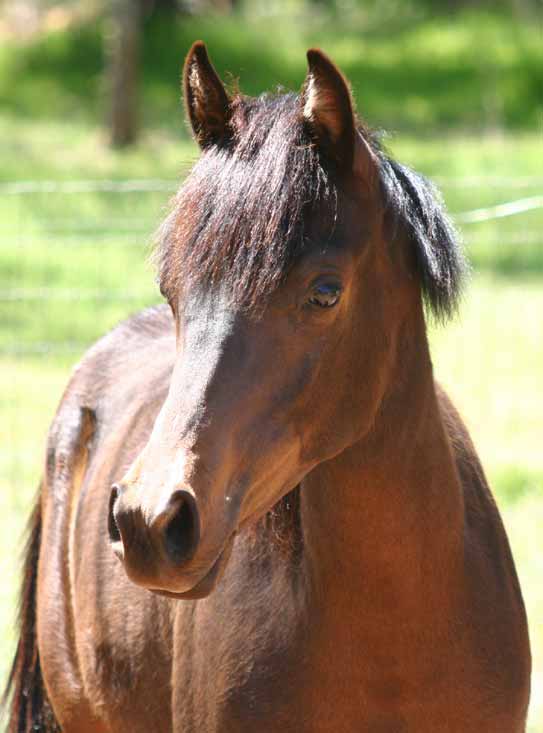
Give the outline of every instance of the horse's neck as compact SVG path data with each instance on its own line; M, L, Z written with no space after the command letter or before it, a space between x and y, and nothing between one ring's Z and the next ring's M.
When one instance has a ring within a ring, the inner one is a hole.
M447 616L446 604L452 603L461 584L464 507L462 492L449 439L446 434L435 390L430 360L424 342L418 357L400 380L402 387L382 407L371 435L313 471L304 481L301 493L301 511L305 566L311 603L343 628L350 627L350 633L362 623L370 627L374 620L376 634L387 633L387 619L396 630L398 619L412 619L414 627L434 612Z

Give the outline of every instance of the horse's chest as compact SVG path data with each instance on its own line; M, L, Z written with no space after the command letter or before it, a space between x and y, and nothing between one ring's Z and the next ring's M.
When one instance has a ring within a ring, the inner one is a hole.
M300 615L295 593L284 576L271 574L258 587L258 592L237 594L239 587L237 583L197 604L192 616L180 613L176 619L173 673L173 705L174 731L181 733L241 733L245 731L301 731L300 727L294 724L299 671L303 647Z

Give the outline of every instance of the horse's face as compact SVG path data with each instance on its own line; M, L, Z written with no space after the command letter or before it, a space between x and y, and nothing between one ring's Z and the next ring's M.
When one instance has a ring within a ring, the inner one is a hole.
M335 189L333 233L326 229L316 209L304 230L313 244L300 253L281 281L256 312L232 296L235 284L227 277L210 280L177 276L167 290L176 323L178 350L169 393L147 445L119 486L113 488L110 512L110 535L131 579L145 587L184 597L201 597L209 594L227 561L236 531L265 514L317 464L331 458L359 439L370 429L389 379L402 317L420 298L412 297L416 290L392 268L383 237L383 211L377 173L378 161L355 128L349 93L339 72L322 55L312 52L308 80L300 103L306 125L313 125L314 142L333 162L339 179ZM229 104L201 46L188 56L185 75L187 98L193 125L203 147L217 143L225 133L219 120ZM205 100L210 100L211 110L204 113Z

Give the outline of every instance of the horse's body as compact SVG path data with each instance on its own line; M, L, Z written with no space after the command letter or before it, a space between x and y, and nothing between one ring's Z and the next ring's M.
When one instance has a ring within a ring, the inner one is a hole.
M451 446L457 446L451 459L465 479L465 501L470 510L470 524L486 523L483 538L467 538L465 565L470 571L465 610L442 630L437 608L451 578L442 575L441 560L446 547L437 532L427 537L429 558L416 599L409 598L408 611L400 601L415 573L400 528L392 524L378 541L372 530L372 507L367 504L353 526L359 547L348 548L355 554L370 544L372 563L385 563L387 577L362 570L360 557L354 565L335 557L333 587L311 588L302 535L315 507L298 507L296 495L278 518L240 535L220 586L205 600L183 602L157 597L131 583L108 547L105 515L112 478L125 471L147 440L168 388L175 352L171 316L165 307L135 317L97 344L75 372L53 424L47 454L48 473L42 494L43 532L38 603L40 653L53 705L66 731L188 731L403 731L521 731L523 721L511 701L524 702L525 670L512 642L522 643L523 627L509 629L509 620L517 607L517 589L501 523L461 423L442 392L438 392ZM360 500L356 496L334 507L334 513L350 513ZM487 648L501 627L509 632L489 654ZM511 577L511 587L489 584L487 577ZM473 679L483 675L493 683L474 691ZM382 558L374 558L375 543L386 540ZM489 615L475 615L482 606ZM488 549L480 554L482 540Z
M298 732L520 733L524 731L529 685L530 661L524 608L505 533L469 436L445 394L434 384L419 289L410 277L390 282L390 269L376 247L365 255L363 267L376 275L366 286L356 312L391 323L390 333L379 332L364 339L365 390L339 390L341 379L360 380L360 366L351 359L332 371L336 380L321 388L323 366L312 372L311 350L302 343L305 362L299 371L292 335L303 342L308 330L322 360L335 322L329 321L323 337L317 321L302 326L298 316L290 318L290 349L281 352L281 334L275 331L284 303L273 303L255 322L203 298L179 320L179 307L151 309L127 321L93 347L74 372L50 432L45 476L33 525L23 600L22 637L12 675L13 697L11 731L41 730L86 733L160 732L189 733ZM136 488L154 479L167 486L172 466L191 488L153 509L136 505ZM236 472L231 443L249 420L246 404L263 414L270 394L274 405L273 426L243 433L249 460ZM325 402L330 389L344 416L367 411L354 440ZM281 356L280 365L250 392L269 345ZM206 387L195 396L198 418L170 420L169 403L178 417L200 378ZM299 439L304 416L318 424L320 411L326 415L322 434ZM282 414L297 424L266 465L261 457L283 437ZM170 441L168 428L172 423L191 443L191 454ZM333 308L336 290L323 288L316 301ZM229 488L218 500L208 498L218 483ZM214 516L223 504L227 518L214 530ZM202 559L208 536L223 538L210 549ZM250 501L235 495L237 486L246 486ZM307 401L306 384L320 399ZM263 487L282 486L263 498ZM190 547L179 540L179 532L190 537ZM346 335L332 345L336 355ZM210 363L224 367L207 375ZM239 412L231 413L231 394ZM110 488L124 474L123 485Z

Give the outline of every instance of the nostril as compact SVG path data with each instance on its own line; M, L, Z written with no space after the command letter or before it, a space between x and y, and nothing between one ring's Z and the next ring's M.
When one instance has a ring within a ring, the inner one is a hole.
M108 519L108 532L111 543L121 542L121 535L114 514L114 507L119 495L119 488L115 484L112 489L109 502Z
M171 516L164 530L165 547L168 558L172 563L177 565L189 559L197 545L199 531L196 506L193 497L185 492L178 492L172 502Z

